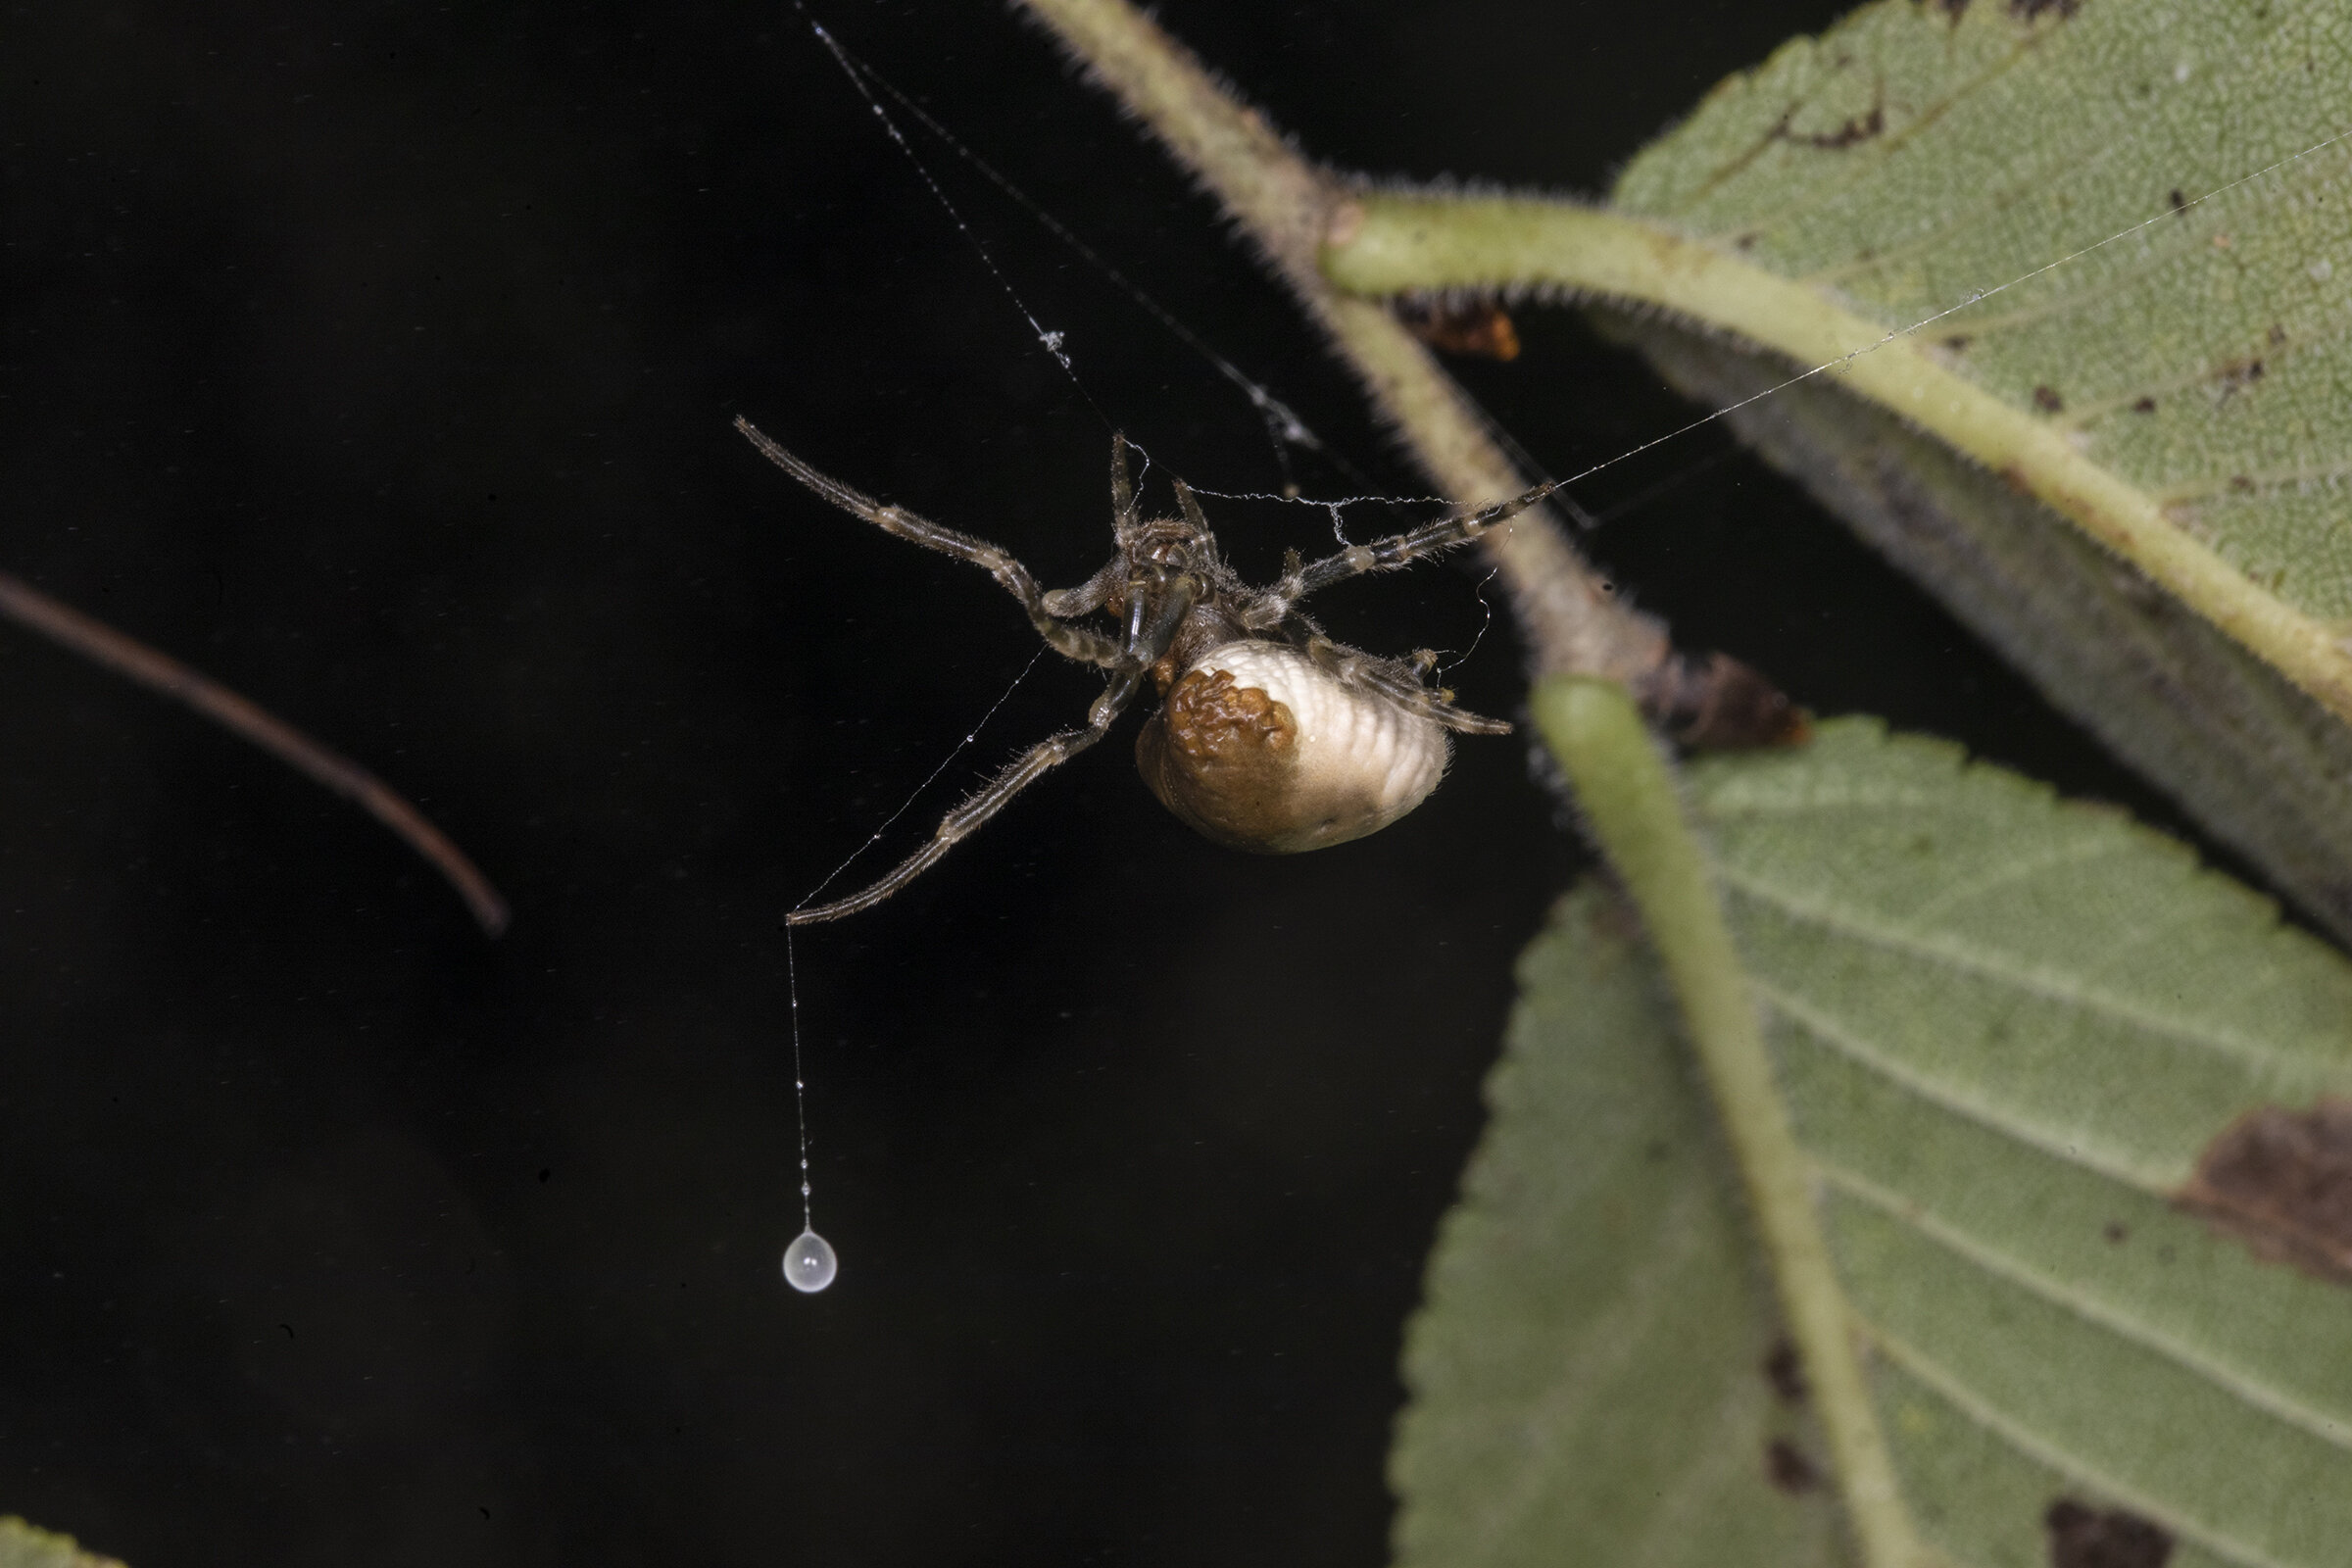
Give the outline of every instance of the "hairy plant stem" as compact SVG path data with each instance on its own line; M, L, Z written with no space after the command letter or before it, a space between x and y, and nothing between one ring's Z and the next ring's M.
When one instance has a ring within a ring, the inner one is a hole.
M1537 724L1573 784L1576 800L1611 866L1639 909L1661 960L1743 1178L1793 1340L1805 1366L1863 1561L1872 1568L1911 1568L1923 1560L1861 1365L1861 1342L1820 1224L1814 1170L1796 1142L1775 1080L1746 976L1727 925L1713 875L1683 808L1667 763L1639 711L1620 686L1607 681L1562 675L1543 681L1532 696Z
M1318 262L1324 247L1347 233L1363 212L1350 188L1293 150L1258 112L1240 102L1184 48L1124 0L1015 0L1048 26L1091 76L1144 122L1223 206L1362 379L1376 407L1440 489L1466 504L1501 500L1531 487L1487 433L1485 420L1422 345L1401 326L1384 303L1342 293L1325 278ZM1537 673L1586 671L1639 683L1669 658L1670 644L1662 624L1615 601L1610 585L1579 555L1550 514L1539 507L1488 534L1481 544L1503 577Z

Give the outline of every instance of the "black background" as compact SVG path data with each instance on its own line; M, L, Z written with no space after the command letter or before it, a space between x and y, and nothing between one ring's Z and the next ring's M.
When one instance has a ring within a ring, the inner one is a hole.
M1279 479L1254 415L1214 372L931 142L916 141L1104 414L1076 393L788 4L13 6L0 38L1 566L190 660L368 763L423 804L513 896L513 934L486 944L443 887L362 815L195 719L12 628L0 628L0 1503L147 1568L205 1563L1372 1563L1382 1556L1396 1336L1478 1117L1515 953L1585 861L1509 740L1471 743L1431 804L1378 839L1301 860L1252 860L1192 839L1136 785L1123 730L887 907L799 939L819 1223L844 1257L830 1294L790 1295L776 1261L798 1222L781 914L893 811L1032 658L1034 638L986 579L855 524L765 467L727 426L739 411L834 474L1011 546L1051 580L1075 581L1106 554L1105 416L1205 488L1265 491ZM1475 175L1589 192L1719 77L1840 8L1820 2L1277 7L1174 0L1161 17L1328 160L1383 173ZM1597 554L1694 646L1730 648L1822 711L1881 711L2083 790L2156 808L1925 602L1712 429L1596 480ZM1419 493L1333 364L1199 198L1028 28L998 8L826 0L831 26L1395 492ZM1565 313L1528 313L1524 359L1462 372L1547 467L1569 471L1672 428L1690 411ZM1355 586L1326 605L1334 630L1382 650L1470 644L1483 622L1475 570L1453 565ZM1079 714L1094 682L1049 661L855 874L880 869L1002 755ZM1319 512L1225 503L1220 537L1253 574L1329 533ZM1472 707L1513 711L1518 658L1501 623L1452 678ZM1312 494L1353 482L1307 460Z

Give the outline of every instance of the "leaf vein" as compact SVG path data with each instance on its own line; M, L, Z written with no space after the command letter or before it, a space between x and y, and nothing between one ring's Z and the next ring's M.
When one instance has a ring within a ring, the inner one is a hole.
M2153 1035L2181 1042L2256 1066L2278 1086L2308 1090L2332 1082L2333 1077L2265 1042L2207 1020L2190 1020L2083 983L2078 978L1946 935L1911 930L1803 895L1738 866L1727 864L1717 867L1725 883L1741 894L1856 944L1904 955L2132 1026Z
M1874 1322L1862 1326L1879 1350L1985 1430L2033 1459L2122 1504L2138 1514L2219 1555L2251 1568L2296 1568L2247 1544L2222 1535L2142 1491L2082 1463L2080 1457L1996 1409L1949 1370Z
M2158 1170L2134 1165L2105 1154L2086 1152L2082 1143L2064 1143L2053 1133L2020 1121L2012 1110L1961 1092L1886 1054L1798 996L1766 981L1750 971L1751 986L1773 1007L1832 1049L1923 1101L1949 1111L2047 1156L2156 1197L2168 1199L2185 1170Z
M1817 1166L1834 1186L1880 1210L1966 1261L2185 1369L2264 1414L2307 1432L2335 1448L2352 1453L2352 1428L2246 1373L2215 1359L2152 1324L1984 1243L1850 1169L1816 1158Z

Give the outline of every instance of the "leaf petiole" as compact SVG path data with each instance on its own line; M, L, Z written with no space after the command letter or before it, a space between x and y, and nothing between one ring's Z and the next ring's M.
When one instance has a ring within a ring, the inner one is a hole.
M1795 1140L1764 1042L1754 996L1733 942L1713 877L1665 760L1632 699L1613 681L1558 675L1537 685L1531 701L1539 729L1573 783L1575 798L1594 838L1635 904L1659 956L1745 1184L1789 1327L1809 1378L1862 1559L1869 1568L1917 1568L1929 1561L1913 1527L1862 1367L1859 1329L1835 1269L1815 1201L1816 1173Z

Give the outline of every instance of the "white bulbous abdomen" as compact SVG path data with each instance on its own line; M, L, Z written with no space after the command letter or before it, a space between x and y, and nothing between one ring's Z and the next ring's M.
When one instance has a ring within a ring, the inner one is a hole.
M1297 648L1261 641L1237 641L1212 649L1176 680L1138 740L1138 761L1150 789L1179 817L1216 843L1259 853L1298 853L1343 843L1380 830L1412 809L1438 786L1449 759L1450 739L1436 721L1341 683Z

